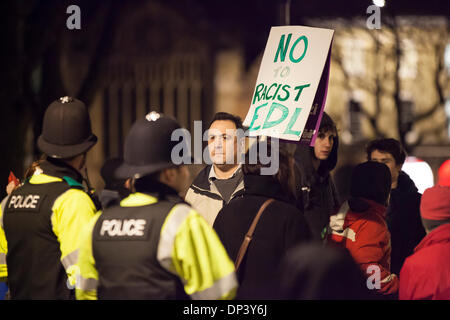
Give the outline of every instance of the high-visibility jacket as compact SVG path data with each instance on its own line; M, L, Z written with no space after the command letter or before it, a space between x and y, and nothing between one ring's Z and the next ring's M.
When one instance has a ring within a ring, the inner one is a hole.
M7 278L12 299L69 299L74 298L74 276L77 270L76 264L78 253L79 234L83 226L89 222L95 215L96 209L93 202L81 185L82 177L75 169L56 161L46 162L39 165L43 172L34 175L20 187L13 191L4 203L0 212L0 264L1 277Z
M7 244L3 228L2 220L2 213L4 210L5 205L6 207L6 202L8 201L9 197L7 197L2 200L0 208L0 282L6 282L7 280L7 267L6 262Z
M121 201L119 206L108 208L85 228L82 236L78 263L81 273L78 278L76 294L78 299L183 299L187 298L198 299L234 299L237 287L234 265L215 232L199 214L174 194L162 196L156 193L146 193L136 192Z

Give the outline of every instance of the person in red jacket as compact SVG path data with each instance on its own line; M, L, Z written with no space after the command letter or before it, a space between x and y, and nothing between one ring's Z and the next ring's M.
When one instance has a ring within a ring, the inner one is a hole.
M357 165L352 172L350 198L345 201L337 213L330 218L330 228L331 232L328 237L329 243L346 248L359 266L367 278L366 283L368 288L373 290L392 299L398 291L398 277L390 272L390 256L391 252L390 241L390 234L385 221L385 217L391 184L391 176L388 167L381 163L369 161Z
M450 300L450 186L435 185L434 187L426 189L422 196L421 204L420 208L421 212L422 222L426 230L427 235L419 244L412 255L407 258L400 273L400 282L399 299L404 300L432 299L437 300Z

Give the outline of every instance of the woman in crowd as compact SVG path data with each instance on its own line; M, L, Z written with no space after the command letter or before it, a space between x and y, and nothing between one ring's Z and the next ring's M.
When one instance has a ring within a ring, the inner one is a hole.
M269 199L274 199L263 212L256 226L252 240L237 272L240 285L237 294L236 299L274 299L275 287L279 282L275 275L280 262L289 248L310 240L310 231L303 215L295 206L295 177L292 173L295 165L293 154L294 150L293 145L280 143L279 152L279 171L274 175L261 175L261 170L264 166L260 163L254 164L249 164L249 152L246 157L246 162L243 166L244 180L244 191L243 195L233 200L222 209L214 223L214 227L232 260L236 261L242 242L261 206ZM252 148L259 148L263 142L253 144ZM272 150L268 146L266 150Z

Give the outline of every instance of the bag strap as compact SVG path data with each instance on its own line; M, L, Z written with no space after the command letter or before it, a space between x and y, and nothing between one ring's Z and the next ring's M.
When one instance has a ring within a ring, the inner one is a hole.
M261 206L258 212L254 218L250 227L241 245L236 258L235 265L235 270L237 271L246 253L248 246L252 239L254 231L258 222L260 217L269 204L275 201L273 198L269 198L271 199L266 200Z

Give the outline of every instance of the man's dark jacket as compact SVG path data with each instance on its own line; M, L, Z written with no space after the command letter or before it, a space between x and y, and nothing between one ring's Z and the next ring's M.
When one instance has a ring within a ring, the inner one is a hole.
M426 233L421 221L420 208L421 195L414 183L406 173L401 171L399 175L397 188L391 190L389 206L387 212L386 220L391 236L391 244L392 248L391 257L391 272L398 275L405 260L409 256L413 253L414 249L424 237Z

